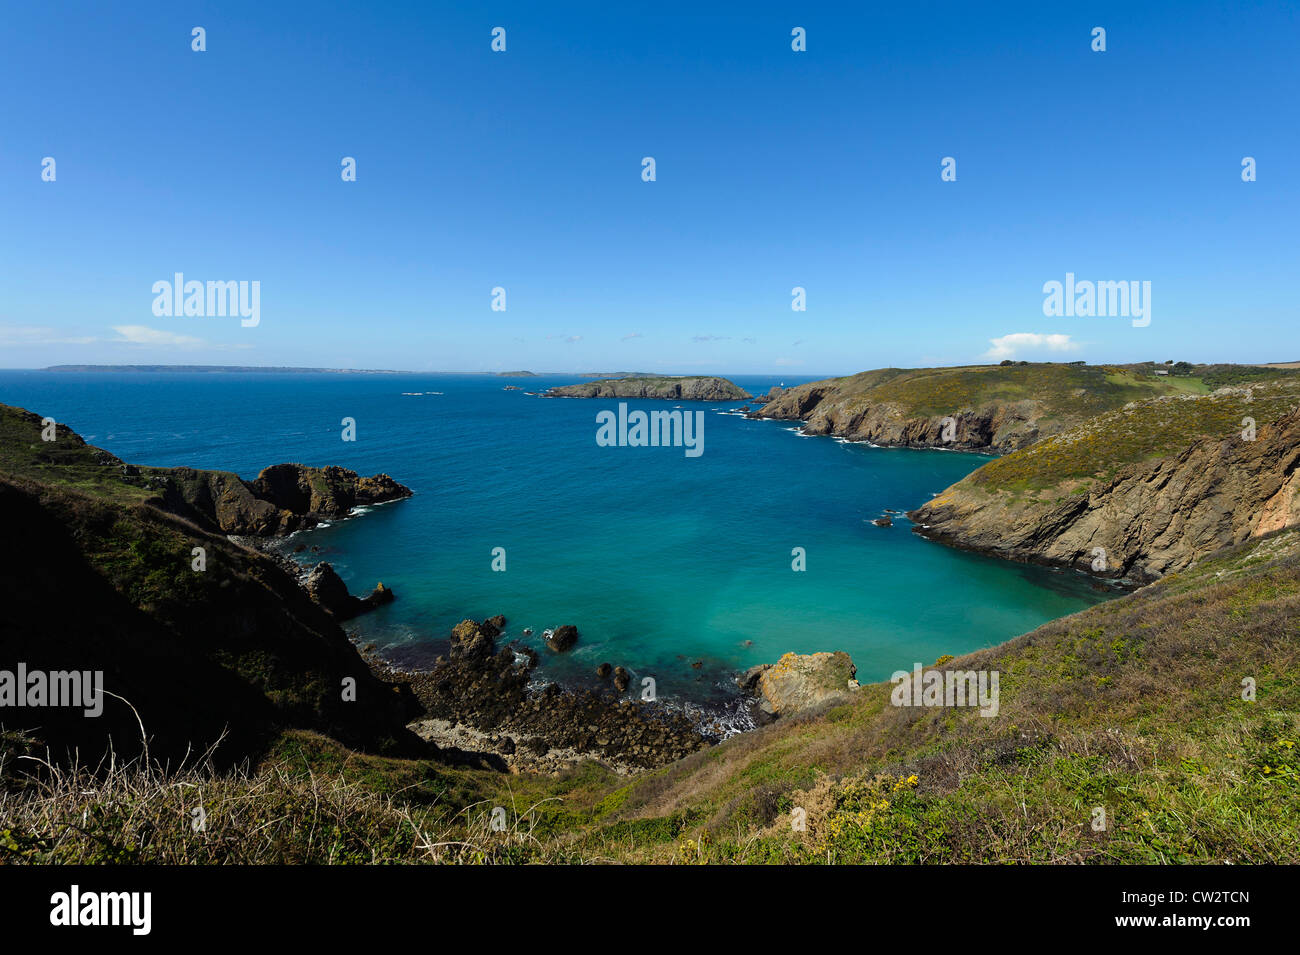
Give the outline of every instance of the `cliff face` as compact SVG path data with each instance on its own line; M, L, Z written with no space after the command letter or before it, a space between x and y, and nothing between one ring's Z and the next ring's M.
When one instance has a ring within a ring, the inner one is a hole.
M257 536L285 534L312 526L322 520L346 516L353 507L410 497L411 491L384 473L365 478L350 470L335 466L317 468L294 464L280 464L264 469L255 481L247 482L230 472L174 468L139 468L134 476L145 486L159 491L167 509L228 533Z
M553 388L546 392L546 397L664 399L710 401L744 400L753 396L725 378L717 377L690 377L666 378L634 378L603 380Z
M844 378L809 383L782 391L750 417L805 421L805 434L832 435L884 446L933 447L1007 454L1125 403L1170 391L1171 384L1121 369L1092 366L1039 364L902 370L880 369Z
M1142 582L1185 568L1213 551L1300 523L1300 412L1299 408L1258 426L1254 441L1244 439L1240 429L1198 438L1176 453L1121 465L1113 475L1099 480L1066 479L1056 486L1014 492L982 480L978 471L909 515L922 535L946 543L1013 559L1073 567L1103 576L1126 577ZM1252 405L1229 405L1223 409L1230 421ZM1116 442L1120 437L1113 427L1101 436ZM1044 456L1055 450L1047 446L1038 449ZM1017 462L1004 458L1008 469Z
M180 758L192 745L200 750L226 736L215 757L221 763L256 756L286 727L318 730L355 747L374 751L415 752L421 744L404 726L418 708L409 691L376 680L336 621L274 559L229 540L213 516L227 513L221 501L247 501L250 491L233 475L176 469L185 478L133 468L60 426L55 442L43 442L39 417L0 404L0 513L10 545L0 550L0 669L12 671L20 661L31 671L103 671L105 697L102 716L87 719L78 708L5 709L0 715L7 729L30 729L59 756L68 747L80 747L83 761L102 752L110 739L121 756L138 751L142 721L154 757ZM169 498L182 488L195 494L179 511Z

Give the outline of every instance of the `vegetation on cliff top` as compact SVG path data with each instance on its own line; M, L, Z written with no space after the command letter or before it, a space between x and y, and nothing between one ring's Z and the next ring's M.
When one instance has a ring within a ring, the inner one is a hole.
M1165 394L1198 393L1209 389L1199 378L1159 377L1128 366L1092 366L1081 364L1035 363L908 369L887 368L800 385L786 392L824 391L823 400L843 401L849 410L860 410L872 405L890 403L897 406L902 417L928 417L948 415L964 408L978 409L990 404L1034 400L1050 409L1044 419L1080 420L1143 398Z
M1179 453L1200 437L1240 437L1248 417L1261 427L1283 415L1300 402L1300 378L1291 377L1279 380L1262 381L1209 394L1151 398L1096 416L1068 431L1045 438L1028 447L989 462L965 479L973 486L990 491L1036 491L1096 480L1109 480L1124 465Z

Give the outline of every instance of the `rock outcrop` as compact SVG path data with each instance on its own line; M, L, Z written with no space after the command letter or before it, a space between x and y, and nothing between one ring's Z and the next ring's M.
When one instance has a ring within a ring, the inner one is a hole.
M321 521L345 517L355 507L409 497L413 492L383 473L366 478L340 466L308 467L297 464L280 464L264 469L253 482L245 481L232 472L179 468L139 468L137 474L123 478L158 492L166 509L222 533L253 536L278 536L314 526Z
M760 709L770 716L786 716L847 700L850 694L857 689L856 668L847 652L835 651L802 655L791 653L784 654L776 664L764 664L749 669L738 681L743 689L757 695Z
M328 562L320 562L309 572L304 581L304 586L310 596L337 620L345 621L395 600L395 594L381 582L365 598L359 598L349 593L346 585Z
M547 397L666 399L677 400L716 401L744 400L751 398L750 394L725 378L711 377L666 377L609 379L552 388L543 393Z
M577 642L579 633L575 625L563 625L549 632L546 641L548 648L557 653L565 652L573 647Z
M1017 560L1072 567L1099 575L1145 582L1185 568L1212 551L1300 523L1300 410L1294 410L1277 420L1260 426L1253 441L1234 430L1225 436L1199 438L1177 453L1123 466L1103 480L1063 482L1059 487L1019 494L981 486L978 471L909 515L919 534L945 543ZM1101 436L1114 441L1113 427Z

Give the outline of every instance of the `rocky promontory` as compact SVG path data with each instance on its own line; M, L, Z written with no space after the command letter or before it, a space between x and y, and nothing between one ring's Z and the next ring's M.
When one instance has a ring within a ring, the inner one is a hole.
M87 720L80 709L61 707L5 711L6 730L28 730L57 757L72 750L94 763L111 745L119 758L131 758L144 747L156 758L183 760L222 742L213 759L221 765L259 759L286 729L303 729L325 734L354 749L398 755L424 755L429 749L405 727L420 709L409 690L377 681L333 615L310 597L284 562L235 540L218 525L219 498L259 502L259 513L274 515L275 505L258 497L232 473L128 465L61 424L51 429L40 415L0 404L0 508L7 532L18 545L0 550L0 643L9 657L41 671L102 671L105 697L101 716Z
M1134 405L983 467L909 515L919 534L947 544L1012 559L1074 568L1094 574L1142 583L1185 568L1214 551L1300 523L1300 411L1293 407L1300 396L1285 388L1224 389L1210 396L1159 399Z
M336 466L314 467L288 463L265 468L254 481L245 481L232 472L184 468L125 468L123 478L157 492L168 510L228 534L255 536L279 536L315 526L318 522L346 517L353 508L410 497L413 491L383 473L364 478L352 470Z
M937 448L1006 454L1134 400L1173 391L1169 382L1127 368L1041 363L917 369L878 369L843 378L826 379L768 393L771 400L748 416L754 418L802 421L804 434L835 436L882 446Z
M706 377L655 377L607 379L552 388L543 393L545 397L660 399L674 400L717 401L745 400L753 396L725 378L710 376Z

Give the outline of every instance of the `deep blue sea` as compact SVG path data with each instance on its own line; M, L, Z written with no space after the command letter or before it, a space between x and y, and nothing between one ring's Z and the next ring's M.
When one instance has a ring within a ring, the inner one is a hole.
M400 663L418 664L445 650L447 632L462 618L505 614L509 635L541 649L541 675L570 684L594 684L594 668L605 660L656 680L660 697L715 703L732 694L731 674L789 651L846 650L864 682L885 679L895 670L997 643L1115 594L1084 575L1014 564L950 549L915 536L904 517L887 529L870 524L886 508L904 511L918 506L987 459L955 452L877 448L798 434L789 422L755 421L723 413L741 403L681 403L682 410L704 410L704 454L691 458L680 448L598 447L596 412L617 407L617 401L540 398L502 389L510 383L531 391L582 380L574 376L507 379L485 375L66 373L0 371L0 400L50 416L133 464L228 469L248 479L273 463L339 464L369 475L382 470L415 490L415 496L296 536L288 544L313 547L298 558L330 561L357 594L382 581L396 592L396 602L348 625ZM575 623L581 634L577 648L560 657L542 648L543 629ZM735 381L755 394L781 379L738 376ZM673 402L630 401L630 409L672 410ZM356 419L356 442L342 441L342 418ZM806 551L806 572L792 571L792 548ZM506 570L493 572L493 548L504 548Z

